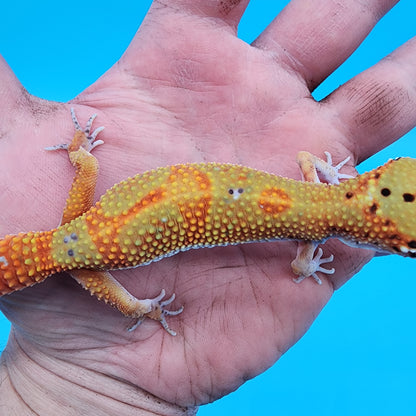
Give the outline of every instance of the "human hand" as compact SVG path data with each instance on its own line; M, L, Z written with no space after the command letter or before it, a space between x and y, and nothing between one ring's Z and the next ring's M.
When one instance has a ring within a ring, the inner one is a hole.
M97 124L107 127L101 137L106 143L94 152L102 166L97 195L121 179L150 168L182 162L217 161L237 163L300 179L294 159L300 149L320 155L327 149L337 162L350 154L358 162L393 141L414 125L413 106L414 92L408 85L414 42L402 47L388 60L353 79L321 104L311 99L311 91L349 55L375 23L374 16L380 16L396 2L371 2L365 11L353 4L341 9L329 2L319 9L302 0L294 1L251 47L235 37L235 28L248 1L236 2L171 1L166 5L156 1L132 44L118 64L70 104L84 122L94 111L98 113ZM49 358L56 375L58 359L66 363L65 371L76 366L91 370L94 383L100 387L102 374L129 382L169 402L190 406L220 397L268 367L302 335L330 297L334 287L339 287L369 259L369 253L334 244L324 246L325 253L335 253L337 273L320 287L311 280L295 286L289 266L296 252L295 243L279 243L191 251L139 269L113 273L137 297L155 296L162 287L178 296L177 304L186 306L182 315L169 321L179 336L171 338L154 323L148 321L133 333L126 333L127 319L82 292L78 286L63 276L52 278L43 284L2 299L2 305L15 327L6 356L14 357L22 350L36 363L40 353ZM3 216L1 235L25 230L51 228L58 223L71 179L71 169L65 155L42 152L43 147L70 140L73 133L67 105L39 101L25 93L4 65L0 74L5 91L2 95L2 175L4 192L0 200ZM344 36L353 21L357 32ZM116 400L123 387L112 391Z

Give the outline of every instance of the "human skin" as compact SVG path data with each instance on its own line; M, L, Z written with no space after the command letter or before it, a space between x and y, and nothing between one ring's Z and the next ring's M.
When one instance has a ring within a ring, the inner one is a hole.
M212 161L236 163L299 179L300 175L295 161L298 150L307 150L321 157L328 150L336 163L351 155L351 162L343 171L354 175L354 165L396 140L416 125L415 104L416 41L409 41L380 63L355 77L318 104L310 93L353 52L371 29L397 1L321 1L293 0L251 46L236 37L237 24L249 1L156 0L125 54L115 66L70 103L52 103L28 95L4 61L0 61L0 216L0 235L53 228L59 221L73 174L65 152L43 152L45 147L70 140L74 132L69 110L73 106L82 125L94 113L98 114L96 125L106 126L100 137L106 143L93 151L101 164L97 195L125 177L156 167L178 163ZM269 367L305 333L335 290L355 274L373 255L368 251L349 248L337 241L325 243L324 254L334 254L335 275L322 277L321 287L310 278L296 285L289 264L296 254L296 242L265 243L190 251L138 269L112 273L138 298L157 296L161 289L178 295L173 307L185 306L182 315L167 319L178 335L172 338L155 322L146 321L133 332L126 330L132 322L111 308L93 298L66 275L58 275L37 286L1 298L0 306L12 324L11 338L2 356L0 371L0 408L17 415L96 414L192 414L194 406L218 399Z

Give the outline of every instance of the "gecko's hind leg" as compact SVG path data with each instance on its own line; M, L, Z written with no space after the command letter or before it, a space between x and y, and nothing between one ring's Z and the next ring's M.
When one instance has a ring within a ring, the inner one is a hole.
M165 294L164 289L156 298L142 299L138 299L125 289L109 272L103 271L95 271L82 269L80 270L72 270L71 275L81 286L88 290L92 295L116 308L125 316L135 319L135 323L127 329L130 331L134 330L145 318L149 318L158 321L169 334L175 336L176 332L170 329L166 320L166 316L174 316L179 314L183 311L183 307L172 311L165 309L176 299L174 294L168 299L163 301Z
M99 165L97 159L91 152L95 147L104 143L102 140L96 140L98 135L105 127L99 127L91 133L91 128L96 115L91 116L87 122L86 127L82 129L75 115L74 109L71 108L71 116L75 129L75 133L71 142L67 144L61 144L46 148L46 150L66 150L70 161L75 168L75 175L68 196L60 224L62 225L81 215L88 210L92 206L99 169Z
M89 118L84 129L82 129L76 117L73 109L71 109L71 115L75 130L74 137L70 143L47 148L47 150L67 150L69 159L76 169L75 175L64 210L61 224L66 224L92 207L98 173L98 161L91 152L94 148L103 143L103 140L96 140L98 135L105 127L100 127L91 132L91 127L96 116L94 115ZM164 308L174 301L174 296L167 300L163 301L165 294L164 290L157 298L139 300L131 294L107 271L81 270L71 270L71 276L94 296L105 301L117 309L126 316L133 318L137 321L130 330L136 327L146 317L159 321L169 334L175 335L174 331L170 329L166 321L166 315L176 315L182 312L182 308L175 311L170 311Z

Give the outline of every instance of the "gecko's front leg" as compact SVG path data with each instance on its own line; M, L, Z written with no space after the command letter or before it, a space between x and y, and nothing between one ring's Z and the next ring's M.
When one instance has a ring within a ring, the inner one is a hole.
M316 251L319 243L314 241L308 242L299 242L296 257L291 264L292 270L298 277L293 279L295 283L300 283L307 277L312 277L319 284L323 283L318 276L317 272L325 274L334 274L335 268L327 269L321 266L333 261L333 255L323 258L323 251L321 247ZM328 183L332 185L339 184L340 179L353 178L349 175L340 173L339 170L350 160L350 156L335 166L332 165L332 158L330 152L325 152L327 160L325 161L307 152L303 151L298 153L297 160L304 180L310 182L320 183L318 171Z
M312 277L319 284L323 283L316 273L319 272L326 274L332 274L336 271L334 268L328 269L321 267L322 264L333 262L334 256L332 255L326 258L322 258L323 252L322 248L319 247L315 255L315 253L318 243L314 242L299 242L298 245L296 258L291 263L292 270L298 277L293 279L295 283L300 283L307 277Z

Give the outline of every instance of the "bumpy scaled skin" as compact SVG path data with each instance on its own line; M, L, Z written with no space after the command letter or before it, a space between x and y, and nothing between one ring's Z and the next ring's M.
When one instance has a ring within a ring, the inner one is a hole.
M61 226L51 231L6 236L0 243L0 293L3 295L34 284L59 271L72 271L73 277L94 294L120 309L125 315L135 317L140 321L146 316L160 321L169 332L164 315L180 313L181 310L170 312L163 308L174 299L162 302L164 292L156 298L138 301L104 271L141 266L187 249L272 240L291 239L312 242L307 263L313 259L316 243L335 237L380 251L414 257L416 252L416 160L405 158L390 161L383 166L337 185L295 181L241 166L213 163L169 166L143 173L119 183L107 191L95 205L91 204L97 169L96 159L88 152L100 142L94 142L97 131L89 135L91 120L83 132L73 114L77 132L70 145L57 147L67 149L77 172ZM332 272L319 266L332 259L320 259L322 252L319 248L317 263L308 273L294 269L302 278L317 271ZM316 166L313 156L303 153L303 159ZM88 191L82 192L86 179L93 183Z

